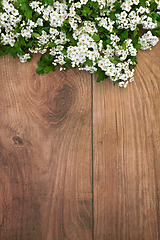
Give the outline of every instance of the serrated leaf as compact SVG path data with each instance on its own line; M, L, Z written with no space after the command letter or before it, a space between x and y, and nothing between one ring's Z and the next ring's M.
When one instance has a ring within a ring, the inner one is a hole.
M105 72L101 71L99 74L99 76L98 76L96 81L98 82L103 81L106 77Z
M36 38L39 38L40 36L38 33L32 32L32 36Z
M153 30L151 31L154 36L159 36L160 38L160 29L156 30Z
M93 8L97 8L98 7L98 3L93 1L91 1L90 4Z
M20 46L19 45L19 40L17 40L14 45L16 47Z
M48 74L48 73L52 71L52 66L48 66L44 69L44 73Z
M82 13L85 17L86 16L92 13L92 10L89 10L91 9L85 6L82 11Z
M25 42L24 37L20 37L19 40L19 41L21 45L25 45Z
M4 56L6 54L4 52L0 50L0 56Z
M20 27L19 29L18 27L14 29L14 34L15 34L19 32L20 32Z
M35 40L33 40L29 41L26 45L26 47L31 48L34 46L35 42Z
M123 31L120 35L120 37L121 41L122 41L128 38L128 35L129 29L127 29Z
M62 52L63 55L67 55L67 50L65 49L63 49Z
M43 55L41 58L41 60L45 63L49 64L50 63L49 56L50 55Z
M110 62L116 65L120 62L119 58L117 57L109 57L107 58L111 61Z
M139 49L141 48L141 44L138 43L134 45L134 48Z
M110 19L113 20L114 20L115 16L114 12L111 12L109 15Z
M119 1L115 1L114 5L114 9L120 9L121 4L120 3Z
M100 41L100 36L99 35L94 33L92 37L96 43L97 42Z
M87 65L90 67L91 66L93 66L93 61L89 59L87 59L85 63Z
M141 6L145 8L146 6L146 0L140 0L140 2Z
M123 42L122 47L122 48L126 50L127 47L125 42Z
M70 41L72 45L72 46L76 46L77 44L77 40L76 40L72 37L71 36Z
M27 20L32 18L32 10L27 10L29 11L26 11L24 15L25 15L26 19Z
M91 16L94 18L97 18L97 13L93 12L92 14L91 12Z
M25 14L26 12L27 11L29 10L29 8L28 4L24 3L23 2L20 6L21 10L25 10Z
M52 42L48 44L48 47L55 47L57 45L53 42Z
M68 31L66 34L66 36L69 40L72 35L72 33Z
M152 13L153 19L156 19L160 16L155 12Z
M135 37L138 33L137 29L135 29L133 33L133 37Z
M36 73L39 74L39 75L44 73L44 68L43 67L39 67L36 69Z
M20 46L17 50L17 52L18 54L23 56L25 53L21 48Z
M28 1L26 0L18 0L17 2L20 4L25 3Z

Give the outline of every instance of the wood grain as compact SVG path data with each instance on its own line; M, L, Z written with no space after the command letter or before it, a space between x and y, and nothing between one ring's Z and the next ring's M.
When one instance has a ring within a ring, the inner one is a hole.
M10 56L0 57L0 198L0 240L149 240L160 240L160 210L159 205L160 195L160 95L160 43L150 51L139 51L138 58L138 63L135 74L135 81L124 90L114 85L108 80L97 84L95 75L92 83L90 73L71 69L65 72L60 72L58 68L54 73L38 76L35 72L38 55L36 55L31 63L22 64Z
M160 239L160 211L159 207L160 193L160 96L160 43L154 47L152 51L139 51L137 60L139 61L135 74L135 81L128 86L127 89L121 89L117 86L113 86L111 81L105 81L100 83L96 83L96 76L94 76L93 89L93 136L94 186L94 239L99 240L147 240Z
M0 88L0 239L3 240L69 240L77 239L92 240L92 163L91 118L91 76L85 72L71 69L66 72L60 72L58 68L56 72L45 75L38 76L35 72L37 60L41 56L34 56L33 62L21 64L18 59L14 60L11 56L0 57L0 77L1 81Z

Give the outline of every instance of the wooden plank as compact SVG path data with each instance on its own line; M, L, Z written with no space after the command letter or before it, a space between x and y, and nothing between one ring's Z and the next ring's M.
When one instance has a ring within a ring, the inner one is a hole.
M53 240L77 239L90 240L92 237L92 163L91 118L91 77L89 73L71 69L66 72L61 72L58 70L47 75L39 76L35 73L36 65L39 56L35 56L32 62L23 64L9 56L0 57L0 77L1 81L0 88L0 197L0 239L7 240Z
M128 86L127 89L122 89L117 86L113 86L111 81L106 80L100 83L96 83L96 76L94 76L93 89L93 143L94 175L94 235L96 240L119 240L123 239L128 240L147 240L160 239L160 212L159 208L160 192L160 95L160 43L154 47L152 51L139 51L137 59L139 63L136 69L135 76L135 81Z

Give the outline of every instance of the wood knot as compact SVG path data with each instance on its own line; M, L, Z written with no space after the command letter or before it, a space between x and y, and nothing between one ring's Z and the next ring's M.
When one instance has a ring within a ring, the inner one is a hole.
M56 90L54 93L52 92L49 93L48 98L48 104L47 104L50 111L50 112L46 114L49 116L50 120L50 122L56 123L62 120L66 114L69 110L70 108L74 103L74 92L72 87L66 84L64 84L61 88Z
M14 136L12 139L15 145L16 144L23 146L21 145L23 145L23 141L21 140L22 139L17 136Z

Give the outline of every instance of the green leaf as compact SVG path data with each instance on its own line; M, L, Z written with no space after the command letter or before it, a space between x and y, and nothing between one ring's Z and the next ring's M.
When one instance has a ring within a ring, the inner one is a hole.
M111 61L110 62L116 65L120 62L119 58L117 57L109 57L107 58Z
M160 29L156 30L151 30L152 34L155 36L159 36L160 38Z
M82 8L82 15L86 16L91 14L93 12L90 8L88 4L88 7L87 5L83 5Z
M41 57L43 62L48 63L50 63L49 55L44 55Z
M155 12L153 12L152 15L154 20L155 20L160 16Z
M114 12L112 12L114 11L110 12L109 16L111 20L114 20L115 16Z
M47 0L47 4L49 5L53 5L53 0Z
M122 48L126 50L127 48L125 41L124 43L123 41Z
M19 2L15 2L14 5L15 8L18 9L20 5L20 3Z
M27 48L33 48L35 44L35 40L30 40L26 45Z
M145 8L146 6L146 0L140 0L140 5Z
M76 40L72 37L71 36L70 41L72 46L76 46L77 44L77 40Z
M14 45L16 47L20 46L19 45L19 40L17 40Z
M4 56L6 54L4 52L0 50L0 56Z
M50 27L44 27L43 29L44 31L49 32Z
M40 37L40 35L38 33L32 32L32 36L36 38L36 39Z
M120 9L121 4L120 1L115 1L114 5L114 9L117 9L115 10Z
M53 5L53 0L42 0L42 4L45 5L45 4L49 5Z
M26 0L18 0L17 2L20 4L26 3L28 1Z
M36 69L36 73L39 74L39 75L44 73L44 67L39 67Z
M98 42L100 39L99 35L94 33L92 37L93 38L95 42Z
M20 37L19 40L19 41L21 45L25 45L25 41L24 37Z
M48 66L44 69L44 73L48 74L51 70L52 72L52 66Z
M14 34L15 34L19 32L20 32L20 27L19 29L18 27L14 29Z
M120 37L121 41L122 41L128 38L128 35L129 29L127 29L123 31L120 35Z
M91 16L94 18L98 17L97 16L97 13L93 12L92 14L91 12Z
M87 65L90 67L91 66L93 66L93 61L89 59L87 59L85 63Z
M18 49L16 47L12 47L10 50L10 52L15 59L17 54Z
M50 42L48 45L48 47L55 47L57 45L53 42Z
M3 49L5 53L5 54L9 54L11 49L11 46L3 46L2 50Z
M71 59L70 59L66 57L65 60L66 63L63 65L67 70L70 66L71 68Z
M25 3L22 3L20 6L21 10L28 11L29 9L29 5Z
M17 50L17 52L18 54L23 56L25 53L21 48L20 46Z
M36 21L40 15L38 12L37 12L33 14L32 19L35 23Z
M66 36L69 40L72 35L72 33L68 31L66 34Z
M96 81L98 82L103 81L106 77L105 72L101 71L99 74L99 75Z
M138 43L134 45L134 48L139 49L141 48L141 45Z
M137 29L135 29L133 33L133 37L135 37L138 33Z
M67 32L68 30L69 27L70 29L70 26L67 28L66 24L65 26L64 24L61 28L62 33L63 32Z
M32 10L29 10L24 13L24 14L26 18L26 20L31 19L32 19Z
M91 1L90 4L94 9L97 9L98 7L98 2Z
M64 55L67 55L67 50L64 48L62 51L63 56Z

